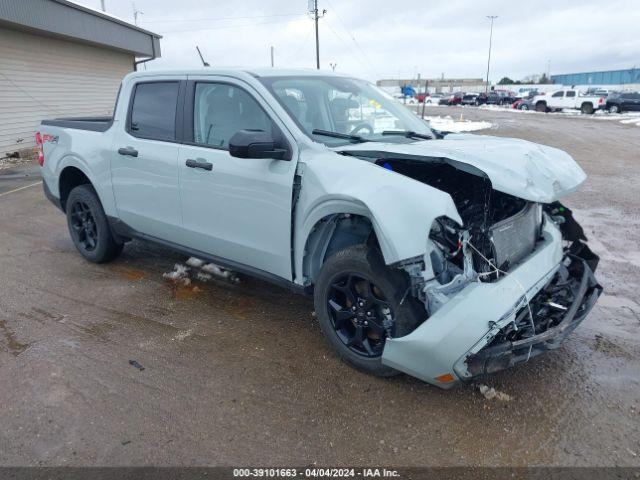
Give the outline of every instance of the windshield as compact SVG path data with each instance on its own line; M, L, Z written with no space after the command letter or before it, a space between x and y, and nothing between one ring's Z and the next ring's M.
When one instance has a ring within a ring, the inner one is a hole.
M337 76L283 76L281 77L263 77L258 79L265 85L303 131L312 139L332 147L351 143L348 139L331 137L314 133L314 130L357 136L366 141L374 141L378 140L411 142L416 140L399 135L395 136L383 135L383 132L413 132L431 137L436 137L427 124L388 94L365 81Z

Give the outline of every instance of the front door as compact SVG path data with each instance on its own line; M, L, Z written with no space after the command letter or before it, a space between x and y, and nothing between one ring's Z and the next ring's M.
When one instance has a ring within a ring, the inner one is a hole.
M270 110L268 105L247 85L231 82L227 79L217 82L208 77L207 81L190 81L187 88L185 116L185 143L180 149L178 162L182 203L182 213L185 245L193 249L287 279L292 280L291 259L291 227L292 193L297 154L295 150L292 161L270 159L245 159L232 157L228 151L229 141L233 134L242 129L257 129L266 131L295 147L292 138L286 139L284 128Z
M119 127L115 135L111 155L111 174L116 205L119 219L137 232L170 241L175 241L180 229L181 218L178 173L178 161L179 145L176 139L176 116L180 87L180 82L175 80L136 83L132 90L131 98L125 125Z

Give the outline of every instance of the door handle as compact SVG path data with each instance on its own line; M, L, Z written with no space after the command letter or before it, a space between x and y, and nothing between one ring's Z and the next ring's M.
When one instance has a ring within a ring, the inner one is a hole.
M185 163L186 166L190 168L198 168L210 171L213 169L213 164L205 161L201 159L187 159Z
M126 156L138 157L138 152L135 148L131 147L123 147L118 149L118 153L121 155Z

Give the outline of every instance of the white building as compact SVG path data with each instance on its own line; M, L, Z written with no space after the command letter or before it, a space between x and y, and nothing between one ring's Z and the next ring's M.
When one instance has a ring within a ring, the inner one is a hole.
M41 119L71 116L99 116L112 114L115 100L122 76L135 69L136 58L147 59L160 57L159 36L113 17L75 4L65 0L0 0L0 158L35 145L34 132Z

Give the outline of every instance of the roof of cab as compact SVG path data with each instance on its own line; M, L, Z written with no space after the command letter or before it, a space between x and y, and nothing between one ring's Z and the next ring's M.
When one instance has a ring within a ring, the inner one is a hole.
M176 75L194 76L209 75L231 75L241 77L248 75L255 78L264 77L291 76L325 76L346 77L346 75L330 71L313 69L305 69L301 68L297 69L263 67L258 68L222 67L201 67L201 68L170 70L152 70L132 72L126 76L131 77L157 76Z

